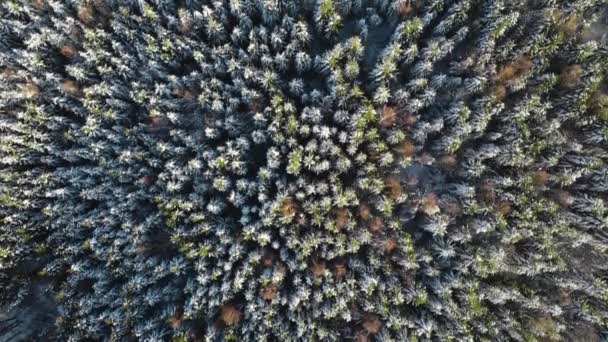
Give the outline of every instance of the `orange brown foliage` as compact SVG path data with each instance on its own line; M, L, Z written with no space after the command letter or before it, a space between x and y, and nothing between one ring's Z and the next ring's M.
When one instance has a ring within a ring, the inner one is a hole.
M574 35L576 33L579 26L580 21L578 17L574 15L571 15L560 27L561 31L567 35L570 36Z
M507 89L504 85L498 84L492 88L492 94L496 99L500 100L504 100L506 97L507 93Z
M402 121L403 125L407 127L411 127L415 125L417 121L417 117L411 113L407 113L402 116Z
M421 199L420 203L420 207L421 211L427 215L431 216L435 214L440 212L440 209L438 205L438 198L436 194L434 193L428 193Z
M375 334L379 332L382 327L382 323L378 318L374 316L371 316L366 318L363 322L363 327L368 333Z
M361 331L357 333L356 338L356 342L369 342L369 340L368 333L364 331Z
M397 113L394 107L386 105L383 108L382 112L382 116L379 123L382 128L389 128L395 124L398 118Z
M399 154L402 159L408 159L415 155L415 147L413 143L407 140L403 142L402 142L397 149L398 154Z
M497 83L502 84L520 77L524 74L528 72L533 66L533 62L528 56L522 55L514 61L504 66L497 72L496 79Z
M343 208L337 208L335 211L335 218L336 228L340 231L344 229L347 225L349 221L349 213L347 209Z
M222 305L220 308L220 320L227 326L233 326L237 324L240 320L242 315L240 311L233 305L229 304L225 304L227 305Z
M181 313L177 313L169 317L168 322L171 327L176 330L178 329L182 326L183 320L183 316Z
M35 84L31 82L27 82L24 86L23 88L23 92L26 97L29 98L33 98L38 96L39 94L39 89Z
M82 93L81 92L80 88L76 82L72 80L67 80L62 83L62 88L64 92L72 96L78 96Z
M371 215L371 211L369 207L369 206L364 203L361 203L358 208L358 214L361 219L365 221L369 219Z
M507 216L511 213L512 209L512 203L506 200L501 200L496 203L496 210L503 216Z
M399 5L399 15L403 17L406 17L413 13L414 9L414 7L411 2L412 1L406 0L405 1L401 1L401 2Z
M562 72L560 76L560 84L566 88L570 88L574 87L579 80L580 80L583 73L583 69L580 65L576 64L571 66L566 67Z
M182 34L186 34L190 32L191 28L191 21L189 17L187 15L185 10L184 9L180 9L178 10L179 20L179 30Z
M86 2L83 2L78 8L78 12L77 14L80 21L86 25L88 25L92 23L94 19L94 12L95 12L92 6Z
M550 175L547 171L543 170L539 170L539 171L534 172L532 176L532 181L534 185L538 188L543 188L548 183L550 176Z
M452 155L442 155L444 156L440 156L437 160L437 165L441 168L445 170L449 170L454 169L457 165L457 160L456 156Z
M381 233L384 227L384 223L382 219L380 217L376 217L372 219L369 225L369 231L374 234L378 234Z
M261 293L262 298L267 301L272 301L275 297L278 291L277 285L271 284L262 288Z
M43 0L34 0L33 2L33 6L37 9L39 10L44 8L45 6L45 1Z
M297 205L295 201L290 197L286 197L288 198L284 199L280 207L281 214L285 217L290 217L296 214L297 210Z
M325 273L326 268L325 263L323 260L317 260L315 261L314 261L310 268L310 269L312 273L315 277L322 277Z
M335 272L334 272L336 279L340 280L341 279L345 277L347 272L347 266L343 262L339 262L335 264L334 268Z
M400 198L402 194L402 190L400 182L397 176L389 176L384 180L385 186L386 191L389 198L393 200Z
M60 50L60 54L65 57L68 58L72 58L76 53L76 52L75 48L69 45L64 45Z
M383 249L386 254L389 254L393 252L397 247L397 243L394 239L390 238L390 239L385 240L383 244Z
M486 203L487 204L493 204L496 198L496 193L494 188L494 184L489 180L484 180L481 185L479 191L479 195L482 201Z
M562 207L566 208L569 207L573 204L575 200L573 196L568 191L560 190L555 192L554 197L558 204L559 203Z

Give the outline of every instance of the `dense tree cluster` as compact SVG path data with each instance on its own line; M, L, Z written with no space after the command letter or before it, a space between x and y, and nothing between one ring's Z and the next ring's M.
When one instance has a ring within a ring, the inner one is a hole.
M40 334L57 341L557 341L601 341L608 328L608 128L606 2L602 0L174 0L7 0L0 2L0 277L1 333L15 338Z

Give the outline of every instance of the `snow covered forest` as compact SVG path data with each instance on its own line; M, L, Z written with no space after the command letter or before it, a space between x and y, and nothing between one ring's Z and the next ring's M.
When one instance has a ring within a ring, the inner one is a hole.
M0 0L0 341L173 341L412 341L608 341L608 1L597 0Z

